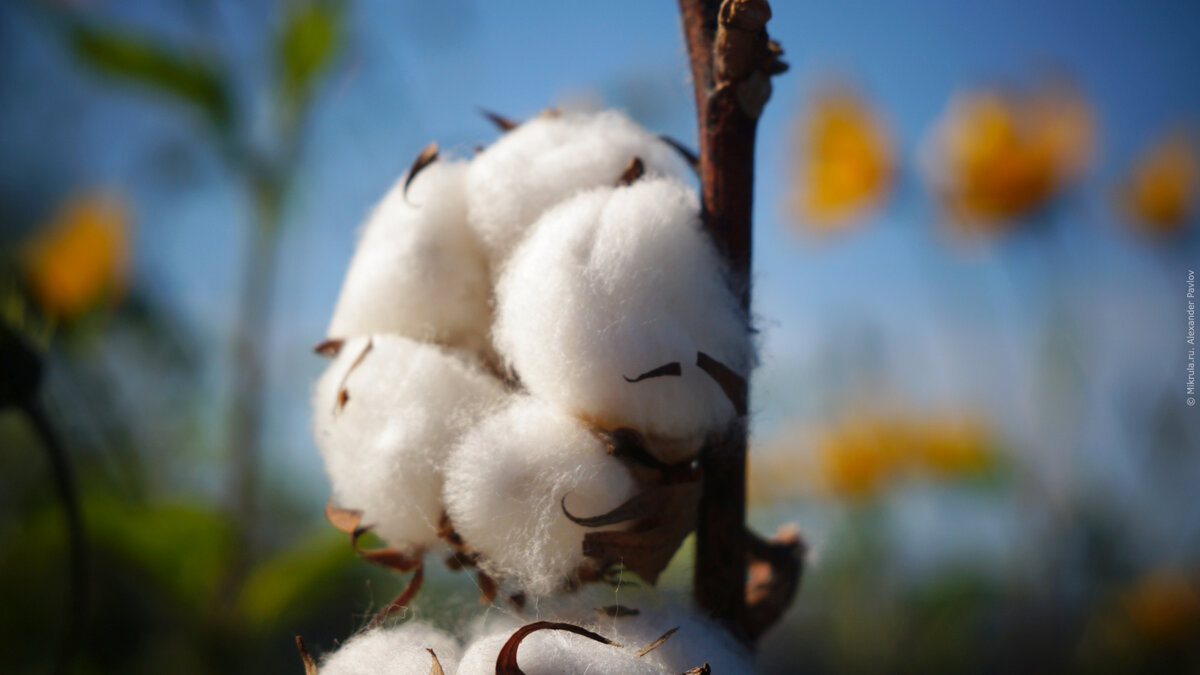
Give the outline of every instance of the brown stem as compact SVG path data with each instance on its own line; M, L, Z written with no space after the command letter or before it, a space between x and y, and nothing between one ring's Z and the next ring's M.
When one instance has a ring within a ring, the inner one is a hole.
M783 70L777 45L769 41L764 27L771 13L766 0L679 0L697 104L700 157L700 173L704 225L729 267L731 281L744 309L749 312L754 149L757 120L770 93L770 77ZM694 593L698 606L723 621L735 634L746 637L746 601L744 595L747 572L746 547L744 538L747 429L741 422L728 435L710 444L704 455L703 492L698 517Z

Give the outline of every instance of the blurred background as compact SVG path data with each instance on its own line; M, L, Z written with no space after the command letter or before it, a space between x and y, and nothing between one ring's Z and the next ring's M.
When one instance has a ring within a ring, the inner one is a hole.
M812 560L798 602L761 645L763 672L1200 672L1200 413L1192 406L1187 282L1200 261L1197 230L1200 7L1188 2L776 3L770 28L793 68L779 79L760 126L753 279L763 355L752 393L751 521L763 531L798 522L812 544ZM478 106L521 120L549 107L620 107L649 128L695 145L694 108L675 3L491 3L476 1L28 0L0 3L0 348L0 655L8 672L300 672L291 637L303 633L317 652L334 648L404 584L364 563L321 515L329 489L309 433L308 389L324 364L310 349L323 335L362 217L430 140L463 157L497 136ZM477 603L471 583L440 570L427 583L415 611L448 618ZM686 589L690 565L686 546L663 583Z

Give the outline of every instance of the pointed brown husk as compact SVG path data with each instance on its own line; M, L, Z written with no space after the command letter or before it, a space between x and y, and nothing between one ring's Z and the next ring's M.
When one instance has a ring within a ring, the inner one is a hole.
M623 646L600 635L575 625L566 623L543 621L539 621L522 627L513 633L501 649L497 658L496 667L496 675L525 675L518 665L517 660L517 653L522 641L532 633L542 630L558 630L573 633L604 644L619 648Z

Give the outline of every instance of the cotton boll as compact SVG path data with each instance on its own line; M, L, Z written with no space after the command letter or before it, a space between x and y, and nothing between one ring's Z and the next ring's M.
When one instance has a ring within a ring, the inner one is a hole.
M485 348L490 322L490 280L484 251L467 222L464 186L467 168L466 162L438 160L424 168L413 180L405 197L403 179L392 188L369 217L349 266L328 332L329 338L345 338L378 333L398 333L420 340L479 350Z
M685 177L690 172L675 150L618 111L605 111L598 113L569 113L535 118L508 132L474 159L467 175L467 195L470 220L488 249L493 264L498 266L504 261L532 224L545 209L580 190L615 184L633 157L641 157L647 172Z
M534 620L570 623L602 636L622 646L607 645L569 632L545 630L530 633L521 643L517 653L518 665L529 675L544 673L641 673L659 675L677 675L706 663L710 665L712 672L733 675L748 675L754 672L751 653L717 624L698 615L689 606L677 605L642 610L634 615L617 618L597 617L595 611L581 606L542 613ZM468 643L459 666L458 675L494 674L498 653L519 626L502 622L486 632L476 634ZM636 655L672 629L676 629L664 642L643 656Z
M583 424L535 398L520 397L473 428L453 451L446 467L445 502L452 524L468 546L484 555L483 569L509 580L531 595L540 596L554 592L569 582L580 565L585 562L581 546L587 529L572 522L562 513L562 499L573 515L585 517L607 513L631 497L635 485L628 471Z
M319 668L319 675L429 675L433 660L427 649L432 649L445 672L452 675L457 669L461 649L455 638L428 625L414 622L408 622L398 627L373 629L353 637L334 653L323 660Z
M497 287L496 346L530 391L603 428L630 427L663 440L694 441L726 427L736 414L733 404L713 378L695 365L701 351L746 378L756 361L750 326L727 280L725 268L699 221L699 201L692 190L672 178L645 178L625 187L597 189L582 193L548 211L510 261ZM660 459L676 461L695 451L697 443L661 443ZM631 384L628 380L669 363L679 363L682 376L655 377Z
M436 528L443 511L441 500L442 466L446 456L469 424L506 395L500 382L463 359L436 346L392 335L378 335L348 340L313 388L314 434L332 483L334 503L344 508L363 511L362 523L375 525L375 532L394 546L419 549L437 542Z
M713 673L726 673L730 675L742 675L754 672L751 653L718 624L699 615L691 608L680 604L654 609L643 609L635 616L611 619L604 617L588 628L618 642L640 649L652 643L672 628L679 628L666 641L642 658L660 667L662 672L677 674L705 663L709 664Z
M544 630L530 634L522 642L517 653L517 664L526 675L558 675L564 673L586 673L590 675L678 675L674 673L669 674L656 664L637 658L635 650L605 644L568 632ZM495 675L497 657L513 631L507 630L482 637L468 646L459 664L457 675Z

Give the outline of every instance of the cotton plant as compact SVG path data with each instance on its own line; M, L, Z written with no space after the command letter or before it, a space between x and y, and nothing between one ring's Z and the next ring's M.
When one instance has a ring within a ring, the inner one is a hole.
M674 147L615 110L596 113L544 114L511 130L471 160L442 158L431 145L372 211L362 229L325 339L317 350L332 359L312 390L314 434L333 488L329 514L367 558L415 574L406 590L363 632L320 662L320 672L336 675L375 672L492 672L523 643L520 663L525 672L557 672L570 664L596 664L597 672L679 673L702 664L687 660L699 655L731 672L748 672L748 656L707 635L719 630L682 610L598 619L587 612L548 617L532 608L593 582L613 581L625 570L653 583L694 524L699 490L697 460L707 439L721 434L745 414L744 383L757 361L753 333L724 263L700 223L700 200L687 181L688 163ZM460 641L414 621L392 628L385 619L419 590L425 556L444 555L452 569L475 568L488 602L503 589L517 618ZM358 540L369 529L384 542L384 549L361 550ZM674 643L637 653L673 628Z

